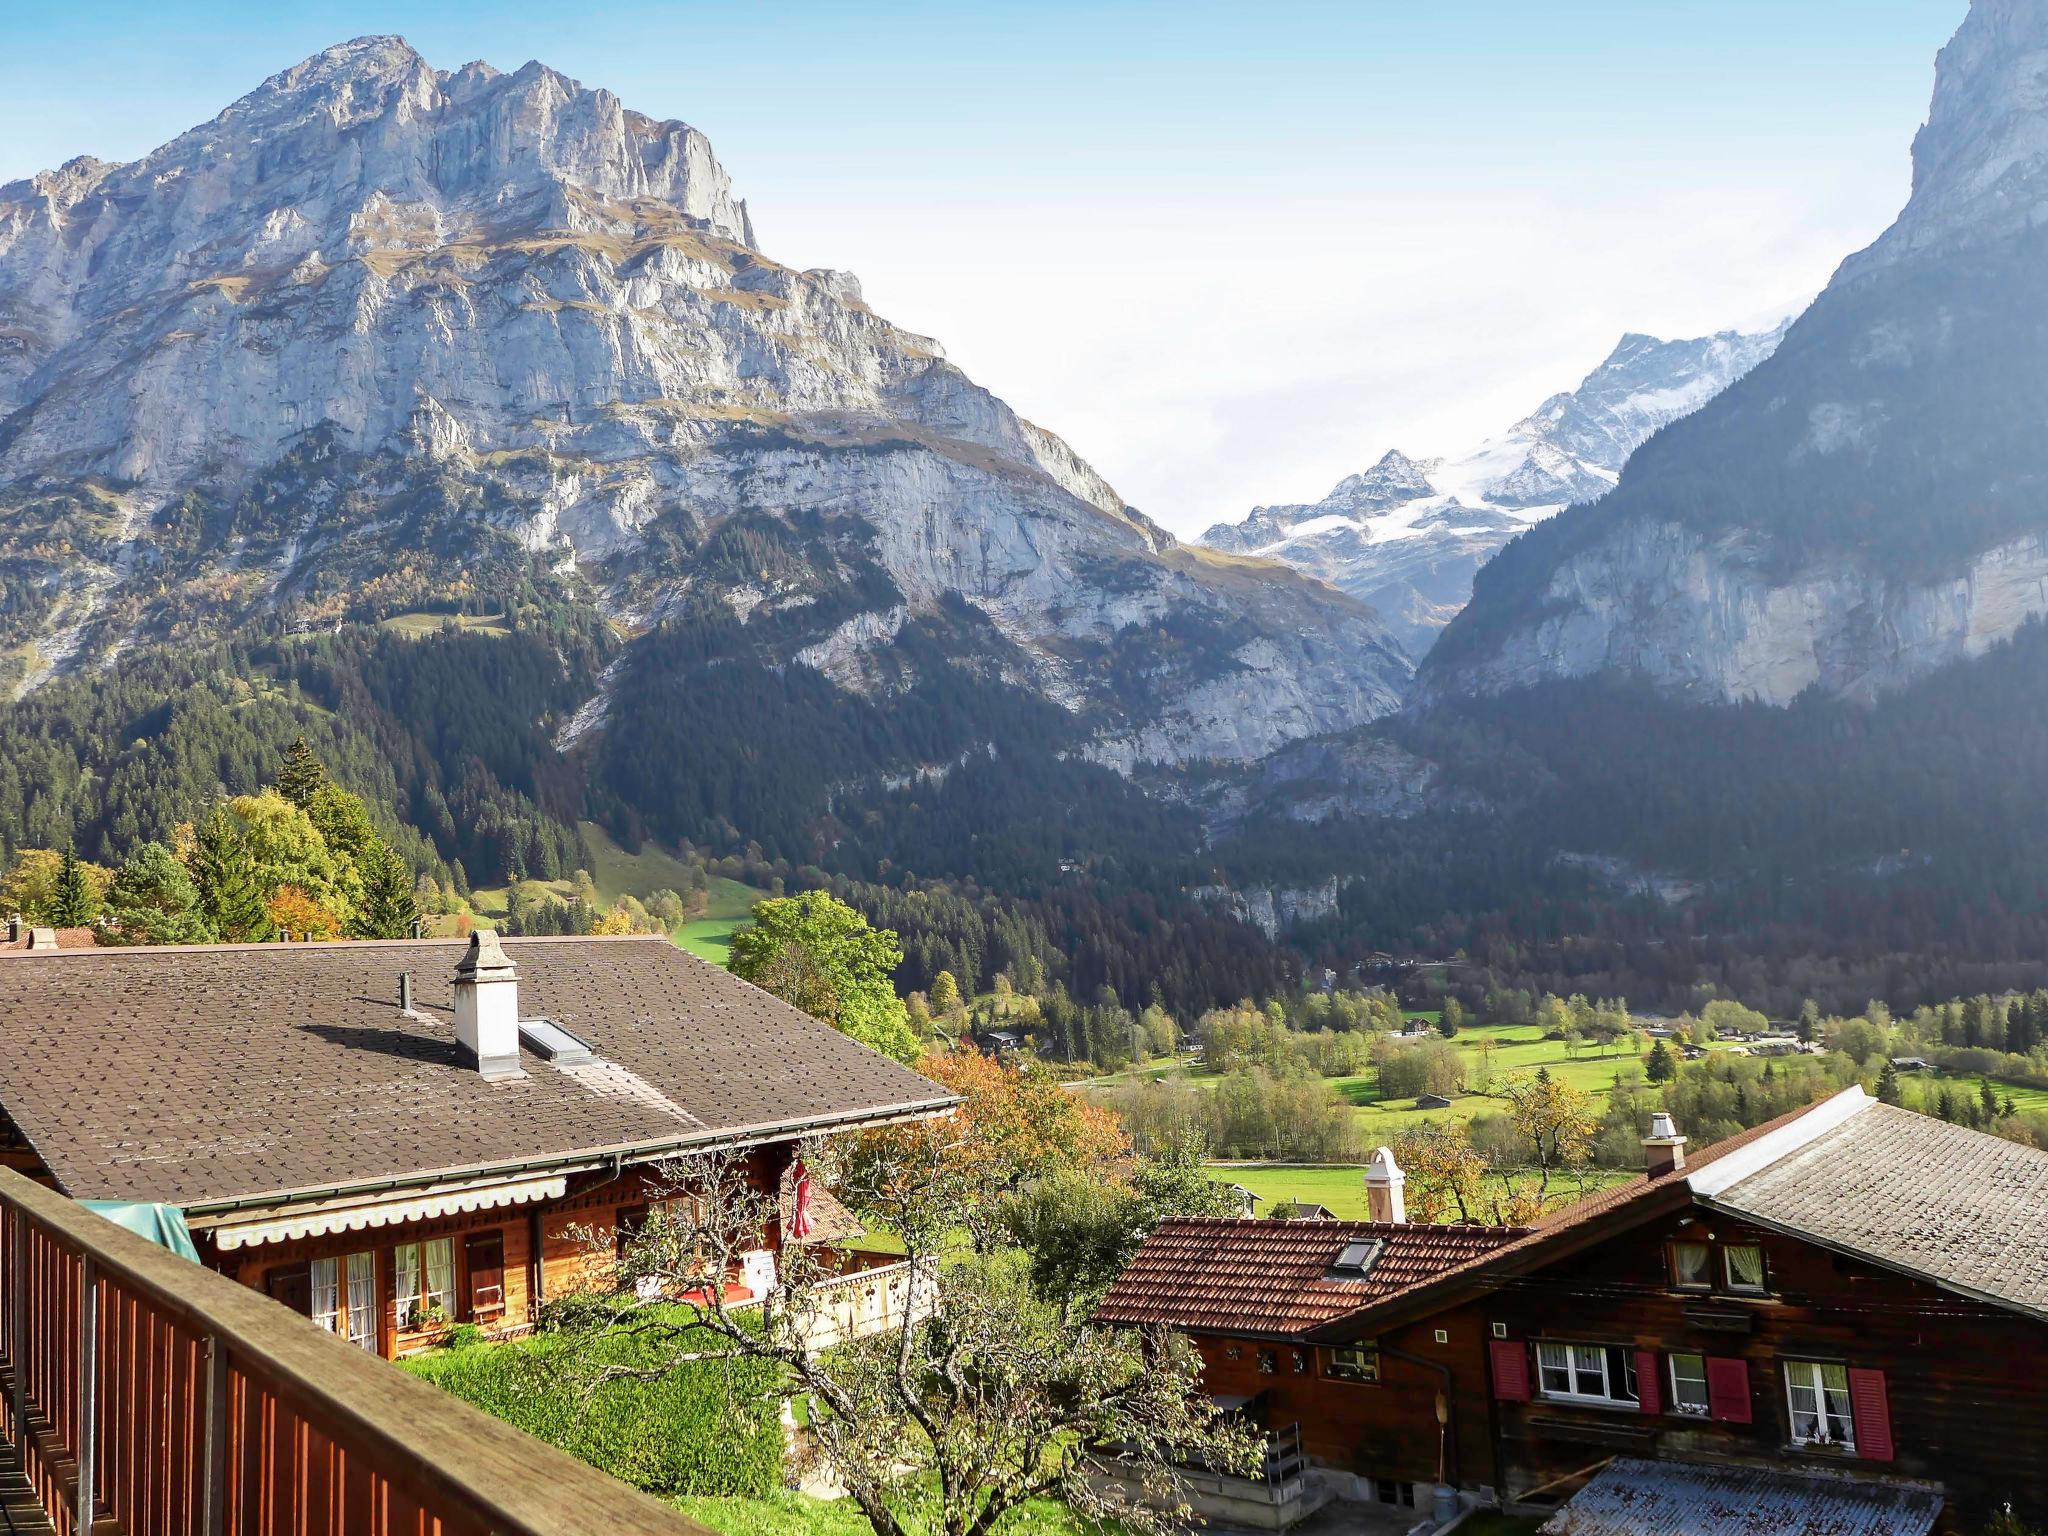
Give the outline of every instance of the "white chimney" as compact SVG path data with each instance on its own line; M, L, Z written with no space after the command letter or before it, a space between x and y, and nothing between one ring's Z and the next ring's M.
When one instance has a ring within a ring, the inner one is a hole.
M1382 1145L1372 1153L1364 1178L1367 1194L1369 1219L1375 1222L1401 1224L1406 1222L1404 1192L1405 1174L1398 1166L1390 1149Z
M1644 1139L1648 1178L1653 1179L1684 1171L1685 1163L1684 1148L1688 1139L1678 1132L1673 1115L1664 1111L1653 1112L1649 1136Z
M457 965L453 980L455 1025L458 1042L472 1054L480 1073L488 1079L520 1076L517 973L493 930L479 930L472 934L469 949Z

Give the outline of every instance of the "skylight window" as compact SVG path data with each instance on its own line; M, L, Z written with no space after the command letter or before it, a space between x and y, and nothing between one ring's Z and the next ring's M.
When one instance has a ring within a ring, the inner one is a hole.
M1332 1267L1332 1275L1337 1278L1360 1279L1368 1275L1383 1249L1383 1240L1369 1239L1345 1243Z
M520 1020L518 1027L522 1043L557 1066L579 1065L594 1060L594 1053L588 1044L549 1019Z

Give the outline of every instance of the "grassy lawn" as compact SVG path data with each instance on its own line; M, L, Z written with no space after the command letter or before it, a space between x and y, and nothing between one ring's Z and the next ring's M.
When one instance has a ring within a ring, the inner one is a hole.
M729 959L731 938L735 931L746 924L751 906L769 893L723 877L713 877L708 886L709 907L703 917L683 923L673 935L674 943L722 967Z
M1339 1219L1360 1220L1368 1219L1362 1167L1348 1165L1298 1166L1266 1164L1210 1164L1209 1176L1221 1182L1241 1184L1262 1198L1261 1215L1281 1200L1316 1203L1329 1208ZM1588 1192L1619 1182L1631 1175L1597 1169L1588 1179Z
M380 627L411 638L416 638L438 634L443 628L452 624L464 631L499 637L509 636L511 632L502 613L482 615L461 615L427 612L410 612L389 617L381 621Z
M872 1536L872 1528L850 1499L826 1500L786 1490L762 1499L695 1497L679 1497L669 1500L680 1512L724 1536ZM1093 1536L1099 1529L1062 1504L1042 1499L1029 1502L1001 1520L994 1529L1002 1536Z
M1430 1121L1465 1120L1488 1110L1505 1111L1505 1101L1478 1091L1485 1071L1481 1041L1492 1041L1491 1066L1494 1091L1508 1076L1547 1069L1553 1078L1587 1093L1596 1100L1596 1113L1603 1109L1617 1072L1642 1060L1631 1045L1619 1044L1604 1056L1593 1047L1583 1045L1568 1056L1563 1042L1545 1040L1536 1026L1472 1026L1462 1029L1451 1043L1468 1059L1467 1082L1472 1091L1454 1097L1450 1109L1419 1111L1413 1099L1383 1100L1379 1096L1375 1072L1329 1080L1359 1110L1369 1135L1384 1141Z

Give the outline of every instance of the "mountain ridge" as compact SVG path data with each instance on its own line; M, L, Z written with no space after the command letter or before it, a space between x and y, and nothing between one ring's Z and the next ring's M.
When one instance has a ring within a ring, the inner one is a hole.
M850 273L783 266L759 248L752 214L696 128L646 117L535 62L507 75L481 63L438 72L399 38L366 36L311 56L136 162L80 161L0 189L0 495L13 527L0 546L0 577L21 599L0 626L18 690L127 647L205 636L259 611L322 627L462 597L482 570L553 585L634 635L716 604L754 630L763 662L817 668L836 687L880 698L940 681L933 665L1053 703L1070 718L1077 753L1117 765L1250 756L1396 707L1413 668L1366 607L1256 563L1223 567L1188 555L1070 449L949 364L940 345L876 316ZM878 660L909 624L946 634L947 659L912 668Z
M1205 545L1285 561L1363 599L1383 613L1409 652L1422 657L1470 595L1474 572L1515 534L1576 502L1593 499L1612 488L1631 452L1659 428L1697 408L1770 354L1790 322L1760 331L1726 330L1698 338L1667 340L1631 331L1572 390L1558 391L1501 435L1456 458L1414 459L1392 448L1368 471L1347 476L1319 503L1257 507L1238 523L1216 523L1200 536Z

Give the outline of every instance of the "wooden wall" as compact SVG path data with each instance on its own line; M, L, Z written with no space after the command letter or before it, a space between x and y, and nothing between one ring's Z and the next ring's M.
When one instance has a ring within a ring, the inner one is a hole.
M1561 1478L1561 1496L1579 1485L1570 1475L1612 1454L1659 1455L1904 1477L1942 1483L1950 1496L1949 1526L1973 1530L2008 1500L2031 1525L2048 1521L2048 1324L1949 1293L1888 1270L1698 1208L1644 1224L1527 1276L1513 1278L1476 1306L1487 1323L1501 1322L1516 1345L1546 1339L1738 1359L1746 1364L1750 1424L1683 1417L1668 1412L1668 1371L1660 1381L1664 1402L1657 1413L1544 1402L1496 1403L1509 1488L1520 1493ZM1794 1447L1782 1365L1787 1361L1823 1361L1883 1374L1893 1455L1889 1462L1849 1456L1836 1447ZM1756 1243L1766 1252L1768 1296L1752 1299L1677 1291L1670 1281L1666 1245L1673 1240L1706 1243L1717 1252L1730 1243Z
M1466 1486L1491 1486L1490 1397L1481 1323L1469 1315L1453 1312L1389 1332L1373 1341L1380 1349L1380 1380L1369 1384L1331 1375L1328 1347L1216 1335L1197 1335L1193 1341L1204 1358L1203 1387L1210 1395L1266 1396L1262 1421L1273 1430L1299 1423L1305 1452L1320 1465L1376 1480L1434 1484L1439 1467L1438 1395L1444 1392L1451 1417L1443 1445L1452 1482ZM1262 1355L1271 1359L1271 1373L1261 1369Z
M380 1352L390 1357L432 1347L447 1329L397 1329L395 1247L450 1237L454 1252L455 1323L474 1321L491 1336L510 1336L530 1329L543 1299L560 1296L587 1280L602 1280L611 1263L619 1212L647 1205L660 1181L653 1169L634 1168L615 1178L587 1175L572 1182L564 1197L544 1205L484 1210L427 1221L312 1237L215 1254L204 1230L195 1234L204 1261L255 1290L271 1290L274 1276L305 1270L315 1258L339 1258L367 1251L376 1254ZM473 1317L469 1310L468 1239L493 1232L502 1238L504 1307L497 1317ZM786 1145L756 1149L750 1170L759 1189L778 1183L792 1155ZM779 1242L779 1233L770 1231L770 1246ZM534 1266L536 1234L540 1261Z

